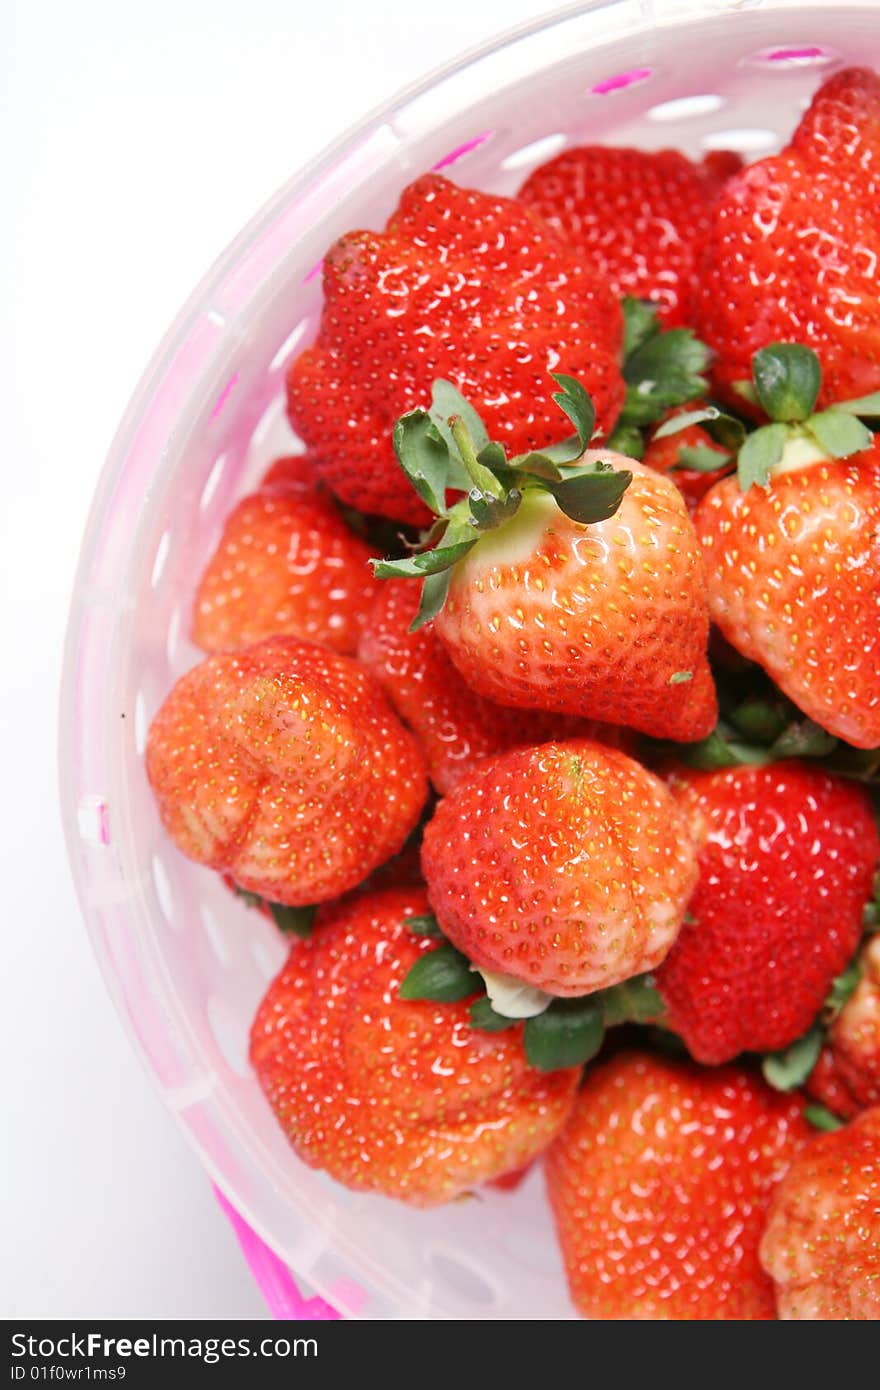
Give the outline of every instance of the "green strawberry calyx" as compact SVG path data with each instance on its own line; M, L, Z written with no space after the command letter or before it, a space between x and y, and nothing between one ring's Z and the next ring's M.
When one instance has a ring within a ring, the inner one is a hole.
M662 418L668 410L705 396L710 386L705 373L710 359L710 349L688 328L663 329L659 321L657 305L627 295L620 301L624 319L624 342L622 372L626 386L624 405L607 442L608 448L637 459L643 458L645 450L644 429Z
M397 458L418 495L438 518L424 537L422 546L404 558L372 561L378 578L410 577L423 580L420 608L410 630L415 630L437 614L445 601L453 567L471 551L483 535L511 522L529 495L548 494L563 513L582 525L605 521L616 512L633 474L602 459L581 463L594 431L595 411L588 393L576 379L561 373L550 374L561 389L552 397L574 427L576 433L559 444L508 459L504 446L491 439L479 415L450 382L440 379L433 383L431 408L410 411L395 422L393 443ZM447 504L447 492L457 494L451 506Z
M753 380L736 384L738 395L764 410L770 422L747 433L743 422L713 406L683 414L664 423L655 431L655 439L669 435L698 423L715 442L720 443L736 455L736 470L741 489L746 492L753 484L767 489L773 477L833 458L844 458L870 448L874 436L862 420L880 418L880 393L841 402L820 411L815 410L822 379L820 359L810 348L798 343L778 342L756 352L752 358ZM718 469L718 455L706 458L704 467ZM700 468L700 461L693 460L688 466Z
M607 1028L626 1023L646 1024L660 1022L666 1009L650 975L641 975L581 997L563 999L546 993L509 976L476 967L444 937L435 917L408 918L405 924L415 935L436 938L437 947L420 955L401 983L398 993L403 1000L449 1003L472 999L469 1014L471 1028L492 1034L522 1025L526 1060L538 1070L549 1071L584 1065L600 1051Z
M267 910L275 924L283 934L295 936L301 939L309 939L317 911L317 905L294 907L264 899L259 895L234 884L233 891L248 907Z

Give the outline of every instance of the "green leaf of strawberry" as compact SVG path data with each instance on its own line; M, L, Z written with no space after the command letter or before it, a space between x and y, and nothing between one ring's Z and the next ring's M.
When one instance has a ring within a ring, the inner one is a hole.
M596 1055L601 1047L604 1035L604 1024L602 1007L593 996L582 998L557 1000L543 1013L526 1020L524 1027L524 1045L527 1059L531 1065L542 1071L550 1071L582 1065Z
M832 1132L843 1127L845 1122L835 1115L824 1105L817 1103L813 1103L804 1107L803 1114L806 1121L816 1129L822 1132Z
M870 430L855 416L833 406L822 412L812 415L806 423L807 429L822 449L832 457L845 457L870 447L873 437Z
M273 920L280 930L286 934L294 935L302 939L308 939L311 935L315 916L317 911L316 906L295 907L269 902L268 907Z
M720 452L707 446L685 446L680 447L679 454L679 462L675 465L675 469L684 469L696 472L715 473L730 460L730 454Z
M301 939L306 939L310 936L317 911L317 905L295 907L268 901L257 894L244 889L237 885L233 885L235 894L249 907L260 909L268 912L277 927L286 935L295 935Z
M422 915L412 916L405 919L405 925L415 936L426 936L434 938L445 939L435 916L430 913Z
M834 1020L839 1014L856 989L862 976L858 960L854 960L844 971L833 980L831 988L825 1002L823 1013L826 1023Z
M765 488L769 486L772 469L780 462L789 434L787 425L779 423L762 427L748 436L739 451L737 467L738 478L741 490L746 492L753 484Z
M377 578L406 577L420 577L437 574L452 567L458 560L464 557L476 542L476 537L472 540L464 541L445 546L439 546L430 550L396 560L379 560L371 562Z
M740 485L743 491L754 485L768 488L775 469L788 458L788 466L801 466L799 460L786 452L797 440L810 446L803 457L804 465L817 461L816 457L844 458L867 449L872 443L873 435L857 416L878 412L877 399L870 396L837 405L813 414L821 385L821 368L818 356L810 349L798 343L776 343L756 353L753 358L754 382L750 397L762 405L772 422L751 433L740 448L737 469Z
M708 390L708 382L702 374L708 363L708 349L689 329L678 328L654 334L643 342L624 363L623 374L628 387L621 419L626 424L647 424L659 418L669 408L697 398Z
M546 488L554 497L561 510L574 520L586 524L602 521L611 517L617 510L632 477L630 471L595 465L577 471L571 470L560 483L547 481Z
M774 1089L785 1092L795 1090L804 1083L815 1065L822 1047L824 1035L820 1024L815 1024L808 1032L785 1049L765 1056L762 1065L763 1076Z
M548 492L564 514L583 525L605 521L616 511L633 474L604 462L577 465L590 444L596 416L589 395L575 378L563 373L550 373L560 389L552 398L576 428L576 435L558 445L508 460L501 444L491 441L479 416L451 383L439 380L434 383L431 412L411 411L398 421L393 434L399 463L422 500L432 507L438 519L423 539L423 548L407 556L371 561L377 578L414 578L423 580L422 598L411 631L435 617L445 603L452 568L476 545L482 535L508 523L517 513L526 492ZM446 496L450 489L466 494L447 509Z
M421 956L410 969L400 986L399 994L402 999L413 1001L426 1000L437 1002L457 1002L477 992L479 984L466 958L448 942L436 949Z
M629 1023L644 1023L662 1018L665 1013L665 1005L655 985L653 975L647 974L632 978L598 993L595 997L600 1004L606 1027Z
M811 349L796 343L775 343L755 353L752 360L754 386L759 400L772 421L805 421L812 413L821 387L821 369L818 358Z
M496 1012L488 998L484 996L476 1000L470 1007L470 1018L471 1026L477 1030L491 1033L504 1031L517 1025L521 1021Z
M422 410L414 410L399 418L393 428L393 447L401 466L418 494L436 514L441 515L446 512L446 492L449 485L450 463L450 450L430 416Z

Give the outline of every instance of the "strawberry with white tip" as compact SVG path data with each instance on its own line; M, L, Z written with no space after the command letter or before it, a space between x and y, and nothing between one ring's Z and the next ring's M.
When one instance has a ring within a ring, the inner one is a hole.
M862 750L880 745L880 444L857 416L880 415L880 395L814 412L822 379L818 359L810 349L794 344L776 344L754 355L754 394L772 421L748 436L739 451L737 476L726 477L708 492L695 513L695 525L704 551L710 613L726 640L744 656L761 664L785 694L820 727Z
M395 428L395 445L403 470L438 517L424 552L375 566L379 577L412 577L425 579L418 623L433 618L435 631L472 690L501 704L573 714L684 742L702 739L716 724L717 702L706 653L709 623L700 546L676 485L632 459L606 450L589 449L595 415L588 395L575 379L557 374L561 390L554 398L578 431L565 447L508 459L500 444L490 441L478 416L447 382L435 382L433 409L404 415ZM448 488L468 489L463 499L447 509L444 499Z

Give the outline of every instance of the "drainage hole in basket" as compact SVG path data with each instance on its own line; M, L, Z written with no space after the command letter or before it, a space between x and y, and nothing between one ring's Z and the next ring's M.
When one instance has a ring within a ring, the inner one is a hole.
M143 691L139 690L136 696L134 706L134 737L136 751L140 757L145 752L149 726L146 710L146 702Z
M506 170L513 170L540 164L557 154L567 142L567 137L563 132L546 136L523 147L504 158L501 163L501 167Z
M104 848L110 844L110 835L107 803L103 797L95 795L86 795L80 798L77 809L77 821L80 835L84 842L94 847Z
M464 142L441 157L431 168L435 171L440 171L458 162L491 139L496 133L493 129L481 133Z
M724 106L725 100L721 95L707 93L705 94L695 94L665 101L650 108L647 112L648 118L655 122L671 122L713 113Z
M702 147L707 150L730 150L746 155L759 155L768 153L778 148L780 143L779 135L770 128L733 128L709 133L702 138Z
M200 510L204 512L208 509L215 495L227 462L227 457L226 453L221 453L215 460L211 468L203 488L200 500Z
M269 364L269 371L274 372L287 365L288 362L294 351L305 335L310 323L309 319L302 319L290 332L276 352Z
M840 55L834 50L824 45L803 43L784 46L774 46L757 51L741 60L744 64L771 68L776 70L797 67L813 67L824 66L837 60Z
M158 902L163 915L170 926L175 927L174 900L170 881L164 865L158 855L154 855L152 861L152 871Z
M202 905L201 910L202 923L211 948L219 963L225 967L229 965L230 959L228 946L220 924L207 906Z
M213 996L209 1001L207 1007L207 1015L210 1028L221 1054L232 1069L239 1075L245 1075L248 1069L247 1058L248 1031L232 1018L223 1000Z
M273 929L273 936L269 939L254 939L251 946L253 958L257 967L261 974L267 981L273 979L280 969L287 955L286 939L279 933Z
M606 95L646 81L653 75L654 69L645 67L632 69L624 72L612 75L593 84L589 89L592 94L601 95Z
M160 583L167 561L170 550L171 540L171 533L169 528L162 533L157 546L152 569L150 583L152 588L156 589Z
M168 624L166 643L166 653L169 663L174 663L177 653L180 637L182 613L180 604L171 613Z
M433 1273L441 1279L457 1293L471 1302L486 1306L497 1303L498 1295L494 1286L482 1272L469 1263L464 1262L458 1254L439 1250L434 1250L428 1253L427 1262Z

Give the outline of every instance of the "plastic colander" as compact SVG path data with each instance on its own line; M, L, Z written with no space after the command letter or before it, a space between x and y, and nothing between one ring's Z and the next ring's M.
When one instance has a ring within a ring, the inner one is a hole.
M838 65L880 63L880 24L874 0L840 6L744 0L696 5L653 0L612 0L571 9L508 35L414 87L371 116L289 184L240 236L194 293L149 365L118 431L93 504L72 601L62 702L62 798L69 850L81 903L109 990L154 1080L229 1205L274 1311L299 1316L330 1316L321 1300L300 1304L287 1269L302 1277L342 1314L366 1317L568 1318L572 1316L539 1170L514 1193L493 1192L428 1213L347 1191L298 1162L247 1067L247 1036L256 1006L286 951L272 924L234 900L211 873L184 860L163 833L143 768L148 723L173 682L199 658L187 637L194 586L233 501L252 484L269 457L295 446L282 412L285 367L315 333L321 306L321 256L333 239L351 228L381 226L405 184L431 167L462 183L511 194L533 167L569 145L584 141L679 148L691 154L730 147L753 159L778 147L821 80Z

